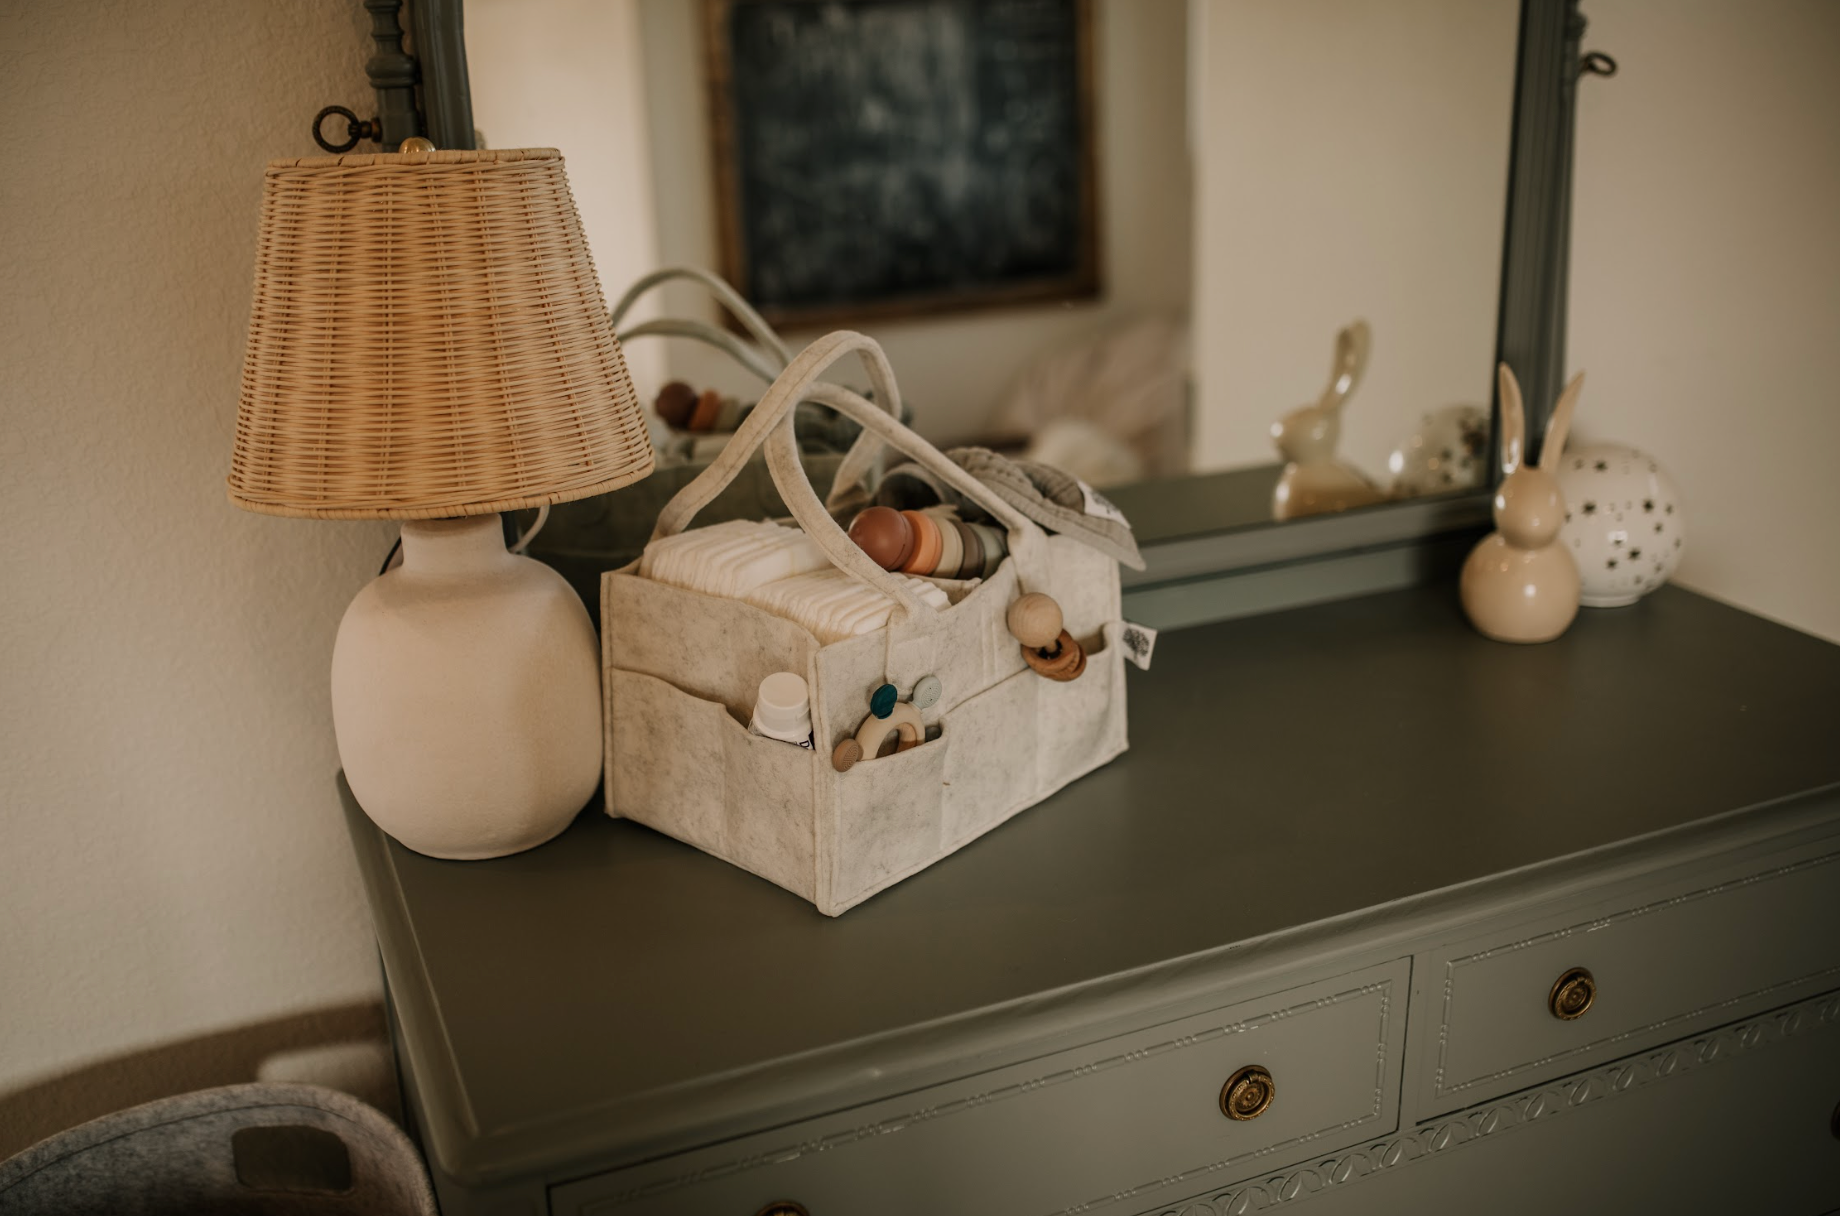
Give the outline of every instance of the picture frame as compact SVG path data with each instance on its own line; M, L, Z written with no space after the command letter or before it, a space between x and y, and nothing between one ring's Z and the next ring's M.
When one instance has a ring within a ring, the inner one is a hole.
M1093 298L1101 295L1092 0L703 0L720 271L775 325L795 328Z

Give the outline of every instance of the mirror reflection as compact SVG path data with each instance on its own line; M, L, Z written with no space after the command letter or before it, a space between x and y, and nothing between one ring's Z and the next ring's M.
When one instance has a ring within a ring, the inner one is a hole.
M552 143L564 147L610 301L651 265L707 266L730 275L794 351L828 328L858 328L881 341L897 373L912 426L941 447L978 445L1056 465L1105 490L1147 542L1484 486L1519 10L1508 0L846 0L644 0L618 7L550 0L467 0L468 52L476 123L486 144ZM626 345L665 465L705 463L764 388L763 371L704 341L646 336ZM647 294L619 324L694 321L750 343L698 284L675 281ZM609 256L610 222L597 220L596 193L622 193L645 238ZM800 434L809 457L849 440L814 407ZM605 70L576 87L562 80L598 51Z

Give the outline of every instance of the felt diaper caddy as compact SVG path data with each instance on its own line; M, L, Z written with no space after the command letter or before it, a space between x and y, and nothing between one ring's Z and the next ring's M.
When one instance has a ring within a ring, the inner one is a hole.
M881 347L863 335L841 331L819 339L789 363L715 462L675 496L659 515L653 539L680 534L763 444L770 475L793 518L837 568L895 601L885 627L826 645L802 626L743 601L691 591L639 575L638 562L604 574L601 589L607 811L643 823L780 885L833 917L939 860L1122 752L1127 746L1119 569L1115 558L1070 535L1052 535L898 421L900 397ZM1009 555L982 581L936 579L950 606L931 608L899 576L881 569L850 539L812 487L800 463L791 419L799 401L820 401L862 424L865 430L839 466L830 502L846 502L886 447L895 448L1007 528ZM1066 631L1086 652L1085 666L1075 679L1049 679L1031 667L1005 621L1010 605L1033 591L1057 601ZM907 699L927 676L926 694L912 701L926 727L925 741L893 754L865 757L840 772L832 748L858 733L875 690L888 683ZM746 725L761 680L783 670L804 676L816 746L809 749L748 733ZM876 401L820 378L831 365L852 352L862 358Z

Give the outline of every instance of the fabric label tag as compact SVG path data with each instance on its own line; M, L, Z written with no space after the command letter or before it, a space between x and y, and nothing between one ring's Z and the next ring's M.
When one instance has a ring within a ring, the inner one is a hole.
M1120 642L1127 657L1142 670L1149 670L1158 632L1154 629L1127 621L1123 623L1120 636Z
M1129 528L1130 524L1123 512L1097 491L1082 480L1076 479L1082 492L1084 501L1084 511L1086 515L1110 520Z

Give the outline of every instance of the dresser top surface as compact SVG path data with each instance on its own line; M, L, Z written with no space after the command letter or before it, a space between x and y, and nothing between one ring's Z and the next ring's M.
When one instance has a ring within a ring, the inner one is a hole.
M1468 629L1449 586L1432 586L1163 634L1150 673L1130 672L1130 752L943 861L833 920L775 886L642 827L589 811L557 840L522 855L483 863L440 862L404 850L364 819L341 784L412 1069L434 1113L429 1146L450 1173L480 1175L522 1170L616 1136L627 1118L655 1127L684 1092L733 1103L762 1067L991 1010L1582 853L1840 783L1840 648L1679 589L1665 588L1630 609L1585 611L1562 640L1533 648L1490 643Z

